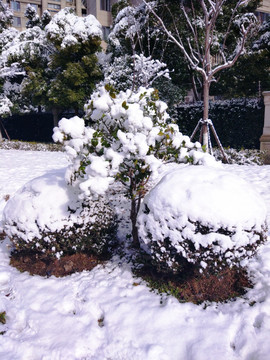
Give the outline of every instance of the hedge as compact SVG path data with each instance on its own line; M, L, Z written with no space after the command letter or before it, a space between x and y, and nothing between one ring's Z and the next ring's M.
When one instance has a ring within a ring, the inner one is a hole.
M29 113L31 114L16 115L6 118L2 118L1 120L11 140L33 141L44 142L52 142L53 126L53 118L52 114L46 113ZM2 135L6 138L5 130L4 132L2 128Z
M52 113L48 113L38 112L39 113L16 114L12 116L5 118L0 118L0 119L6 130L11 140L16 140L53 143L52 137L54 125ZM67 111L63 112L59 115L59 120L63 117L69 118L75 115L73 111ZM3 128L1 127L3 137L7 138L6 134Z
M231 99L233 100L217 101L210 102L209 117L212 120L217 133L224 147L229 147L237 149L245 148L246 149L259 149L260 145L260 141L259 140L263 132L264 120L264 105L262 99ZM172 111L171 115L177 123L182 133L190 137L198 122L202 117L202 101L194 104L186 104L178 106ZM214 136L211 136L213 146L217 145L214 140ZM198 131L194 140L199 140L199 133Z
M238 149L244 148L247 149L259 149L260 145L259 139L262 135L264 122L264 105L262 99L233 99L230 100L210 102L209 118L212 120L223 146ZM34 113L36 114L15 115L9 118L1 119L11 139L15 140L52 142L53 119L52 114L44 113ZM171 111L171 115L179 126L181 132L185 135L191 135L195 127L202 116L202 102L188 105L184 104L177 107ZM197 133L194 140L198 140L199 134ZM213 136L212 137L213 146L216 146ZM3 130L3 136L6 137Z

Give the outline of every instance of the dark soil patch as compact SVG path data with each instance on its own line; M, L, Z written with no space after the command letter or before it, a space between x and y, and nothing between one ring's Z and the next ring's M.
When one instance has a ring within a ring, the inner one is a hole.
M248 288L252 288L253 285L249 278L246 269L234 267L232 268L226 268L214 274L204 273L202 274L191 269L180 274L164 274L156 271L149 266L145 266L138 271L136 271L136 275L142 277L148 284L151 288L156 290L160 293L163 293L174 296L181 302L192 302L196 304L200 304L207 301L214 302L225 302L245 294Z
M44 276L48 277L53 275L57 277L61 277L69 275L76 272L81 272L84 270L92 270L96 266L105 262L106 260L105 258L101 259L101 258L94 255L85 254L81 253L70 255L63 256L59 259L58 259L41 254L31 254L13 253L10 260L10 264L15 267L22 272L26 271L33 275L37 275Z

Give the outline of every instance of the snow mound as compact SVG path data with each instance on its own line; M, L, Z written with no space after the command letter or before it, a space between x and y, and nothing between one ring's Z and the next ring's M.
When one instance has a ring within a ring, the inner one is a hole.
M93 250L100 253L107 244L107 230L113 238L113 230L114 216L113 212L101 197L98 201L81 202L78 198L79 189L66 185L65 178L65 169L55 171L52 171L42 176L36 178L30 181L19 190L15 194L7 203L3 212L3 217L4 229L18 250L50 251L58 256L64 253Z
M138 226L140 241L144 250L151 254L156 261L177 272L187 262L196 264L203 268L210 264L212 268L224 265L232 265L247 257L254 255L256 248L266 239L266 206L260 195L244 180L223 169L204 166L185 166L167 173L145 198L138 217Z

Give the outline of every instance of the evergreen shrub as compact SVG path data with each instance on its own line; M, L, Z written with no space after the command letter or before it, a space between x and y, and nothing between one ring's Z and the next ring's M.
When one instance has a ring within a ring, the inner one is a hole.
M266 225L266 207L262 199L247 182L225 170L211 167L189 165L167 173L161 180L145 197L139 213L137 221L140 244L145 251L151 256L153 265L163 272L179 273L191 268L214 273L226 267L240 266L242 261L253 256L259 245L266 241L267 236Z
M91 199L82 201L78 199L78 189L69 186L65 183L63 170L52 173L49 173L34 179L29 182L10 199L8 201L4 209L3 216L4 230L13 244L16 252L39 253L59 258L63 255L70 255L76 253L84 253L100 255L106 254L116 239L117 222L115 213L103 196L95 200Z

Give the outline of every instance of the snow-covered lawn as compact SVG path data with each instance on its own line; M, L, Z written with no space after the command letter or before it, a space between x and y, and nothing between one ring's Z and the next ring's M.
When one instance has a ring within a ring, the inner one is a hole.
M0 242L0 313L6 311L6 324L0 324L0 349L0 359L7 360L130 360L227 360L235 359L248 360L270 360L270 245L266 244L260 250L257 258L250 261L248 266L255 283L254 289L249 290L245 297L223 304L214 303L206 307L189 303L180 303L173 297L163 297L150 291L142 279L134 278L129 266L116 257L103 266L99 266L89 272L78 273L64 278L43 278L22 273L9 265L9 250L7 240ZM0 150L0 220L4 209L6 195L11 195L26 182L51 170L67 166L67 161L63 153L37 152L9 150ZM265 199L268 210L268 222L270 226L270 166L242 166L230 165L228 170L241 176L252 183Z

